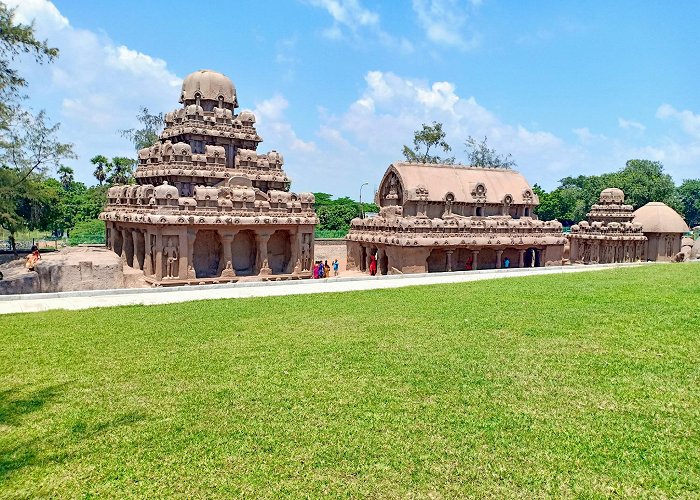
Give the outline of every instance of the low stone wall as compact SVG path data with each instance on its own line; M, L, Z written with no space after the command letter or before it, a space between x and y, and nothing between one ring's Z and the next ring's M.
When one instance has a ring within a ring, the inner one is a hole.
M56 292L121 288L125 286L133 287L146 286L142 278L136 279L132 275L125 280L121 259L115 253L103 248L67 248L62 251L43 255L33 272L25 269L23 258L0 266L5 278L0 283L0 294L19 294L45 292Z

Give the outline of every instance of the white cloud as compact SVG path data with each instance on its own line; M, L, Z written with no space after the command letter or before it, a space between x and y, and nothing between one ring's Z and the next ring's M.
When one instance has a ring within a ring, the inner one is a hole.
M285 111L289 105L288 101L280 94L276 94L271 98L257 103L254 112L258 120L257 127L261 135L268 143L272 144L274 149L283 151L288 148L294 151L301 151L305 153L311 153L316 151L316 146L313 142L305 141L299 138L291 125L287 120L285 116Z
M309 5L323 9L333 18L333 25L323 30L322 35L327 38L335 41L348 39L357 44L363 44L369 41L376 41L385 46L399 51L405 54L411 53L414 48L412 43L405 38L393 36L382 29L379 13L364 7L359 0L306 0Z
M468 26L468 21L472 11L482 3L478 0L467 1L459 0L413 0L413 9L417 16L418 23L423 29L428 40L438 45L453 47L463 50L468 50L477 47L480 43L480 36Z
M634 129L640 131L646 131L646 126L639 122L631 120L627 120L623 118L618 118L618 126L623 129Z
M689 110L680 111L669 104L663 104L657 108L656 117L662 119L671 119L676 121L680 124L683 131L687 134L697 139L700 139L700 114L697 114Z
M118 135L118 130L137 126L135 117L140 106L147 106L152 112L167 111L177 105L181 79L170 70L165 61L113 42L107 35L73 27L52 2L45 0L8 0L9 7L16 7L17 20L27 23L34 21L38 39L48 39L50 45L59 48L60 53L55 62L40 66L29 60L22 60L21 72L28 78L29 105L36 109L46 109L51 119L61 122L60 136L62 141L74 143L79 159L74 165L78 180L92 183L90 158L97 153L109 156L134 155L131 145Z

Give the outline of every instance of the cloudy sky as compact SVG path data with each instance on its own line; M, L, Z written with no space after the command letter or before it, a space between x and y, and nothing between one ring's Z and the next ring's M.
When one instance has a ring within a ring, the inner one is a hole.
M456 159L465 158L463 141L470 135L487 139L499 152L511 153L530 182L552 189L563 176L619 170L630 157L660 160L676 180L700 177L700 99L698 87L700 45L696 27L700 16L700 2L598 1L519 2L500 0L424 0L381 2L365 0L165 1L9 0L21 21L34 23L39 36L60 49L60 58L52 65L38 66L27 60L20 63L30 82L30 104L35 110L46 109L54 120L62 122L61 139L75 144L80 159L72 163L80 180L93 184L91 156L133 155L130 145L116 131L134 126L137 109L143 105L156 112L175 109L183 76L206 67L227 74L236 85L241 108L255 111L265 150L281 150L295 191L320 191L355 197L363 181L375 186L389 163L400 158L402 145L411 143L413 131L425 122L443 121Z

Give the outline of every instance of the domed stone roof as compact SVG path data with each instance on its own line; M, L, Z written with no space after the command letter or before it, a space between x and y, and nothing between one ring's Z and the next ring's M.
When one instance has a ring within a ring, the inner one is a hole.
M601 204L609 203L622 204L624 201L624 193L621 189L617 188L606 188L601 192L599 200Z
M200 95L200 99L218 101L219 97L223 97L223 103L232 104L237 107L237 99L235 86L230 79L221 73L210 70L199 70L188 75L183 81L180 102L195 101L198 93Z
M635 215L634 222L642 225L643 232L648 233L683 233L688 231L689 229L682 217L674 210L662 202L650 202L645 205L634 212Z

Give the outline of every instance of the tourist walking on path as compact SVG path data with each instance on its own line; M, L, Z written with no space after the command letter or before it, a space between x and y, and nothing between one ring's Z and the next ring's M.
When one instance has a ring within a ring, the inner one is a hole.
M318 278L321 279L325 277L323 262L319 260L318 263Z
M377 271L377 263L376 256L374 255L370 255L370 263L369 268L370 274L371 276L375 276Z
M319 277L319 264L317 260L314 264L313 269L313 277L314 279L318 279Z
M332 265L334 273L334 276L338 276L339 264L338 259L335 259Z
M329 276L330 278L330 271L331 269L329 265L327 260L325 260L324 265L324 277L328 278Z

